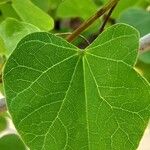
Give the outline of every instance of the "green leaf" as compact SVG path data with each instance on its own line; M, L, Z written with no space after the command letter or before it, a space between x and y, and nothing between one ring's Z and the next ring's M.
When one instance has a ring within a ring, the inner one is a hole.
M135 27L140 32L141 36L143 36L149 33L150 33L150 12L148 12L142 9L135 8L132 8L128 9L124 12L123 12L118 20L120 22L126 23L131 25Z
M3 0L3 5L0 5L0 13L1 11L0 16L0 21L2 21L8 17L15 18L16 19L20 19L15 10L13 9L10 0L9 2L5 0L6 2L5 4Z
M15 48L19 41L25 36L30 33L36 32L41 30L38 29L38 28L30 24L23 22L21 22L15 19L11 18L8 18L0 24L0 38L2 39L0 44L3 45L1 52L6 52L7 50L7 54L11 54L9 53L12 52ZM6 50L4 49L5 47L6 49Z
M59 6L57 12L57 16L61 18L69 18L80 17L84 19L85 19L91 16L92 15L96 12L97 8L96 4L91 0L65 0L66 1L62 1L62 2Z
M48 0L49 4L50 2L51 9L57 9L59 5L60 4L62 4L60 3L64 1L62 0Z
M41 0L43 1L39 0L31 0L32 2L46 12L52 13L49 11L52 10L57 9L58 5L63 1L61 0Z
M26 149L23 143L17 135L13 134L9 135L7 135L1 138L0 139L0 149L3 150L26 150Z
M136 69L138 69L141 74L150 82L150 63L146 63L143 61L140 60L142 59L138 60L138 61L136 65Z
M33 3L40 8L46 12L48 12L50 8L50 5L49 0L41 0L43 1L39 0L31 0L32 4Z
M0 55L3 54L5 54L7 50L6 49L3 39L0 37Z
M13 7L16 11L22 20L26 22L30 23L36 26L40 29L44 31L48 31L53 29L54 25L54 22L52 18L47 14L35 5L29 0L24 0L20 2L20 0L12 0L13 4L12 5Z
M0 5L4 4L8 2L8 0L0 0Z
M90 150L108 150L112 149L121 150L136 150L137 147L149 120L150 91L150 87L147 81L135 71L134 66L136 60L139 44L139 35L137 31L130 26L122 24L117 24L103 32L90 46L83 50L80 49L60 38L48 33L34 33L24 38L13 52L6 64L4 72L4 85L8 108L14 123L18 131L27 145L32 150L59 150L68 149L77 150L81 149Z
M140 60L147 64L150 64L150 51L146 51L148 52L141 53L139 56L139 60Z
M3 91L2 73L4 68L4 66L6 62L6 57L5 57L6 51L0 51L0 98L1 96L4 95L4 91ZM4 47L1 47L1 46L3 46L3 45L1 45L1 43L0 43L0 50L3 50L2 48ZM3 99L0 99L0 101ZM3 43L4 44L4 43ZM2 112L3 112L3 111Z
M115 18L119 17L121 12L122 12L127 9L134 6L138 6L141 1L143 2L144 1L146 4L146 0L124 0L120 0L118 4L115 9L116 10L112 13L112 17ZM105 3L109 1L110 0L104 0L105 2Z
M149 6L150 2L150 0L139 0L137 4L137 6L140 6L141 8L145 8L145 9Z
M6 130L7 124L6 118L4 118L3 115L2 117L0 113L0 132L4 130L5 128Z

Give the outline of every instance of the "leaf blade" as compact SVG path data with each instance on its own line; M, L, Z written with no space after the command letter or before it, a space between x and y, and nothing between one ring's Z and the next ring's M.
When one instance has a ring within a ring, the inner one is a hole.
M99 37L86 50L82 51L66 41L51 34L45 33L36 33L29 35L22 40L7 62L4 74L4 84L8 106L16 127L31 150L34 149L40 150L59 149L84 149L93 150L101 148L104 150L113 149L123 150L128 149L134 150L136 149L149 120L149 108L147 107L150 103L149 96L150 87L147 81L137 73L133 69L137 53L139 38L139 34L135 29L127 25L122 24L113 26L107 30ZM13 60L17 60L18 64L25 65L23 72L17 68L17 71L11 70L18 65ZM27 70L33 68L40 72L34 75ZM28 85L19 80L20 79L24 81L29 80L31 81ZM111 50L116 55L109 55ZM45 60L47 55L50 59ZM18 77L13 77L14 73ZM43 44L48 43L46 47ZM54 92L54 96L50 94ZM131 45L132 41L135 44ZM133 51L132 55L129 54Z

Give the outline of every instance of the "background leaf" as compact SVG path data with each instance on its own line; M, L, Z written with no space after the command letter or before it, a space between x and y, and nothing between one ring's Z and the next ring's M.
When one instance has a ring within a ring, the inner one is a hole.
M1 4L0 7L0 13L1 11L0 16L0 21L2 21L8 17L15 18L15 19L19 19L19 17L16 12L13 8L11 2L9 1L8 3L8 0L5 0L6 3Z
M59 5L63 0L41 0L43 1L39 0L32 0L32 2L40 8L44 10L46 12L51 13L51 11L57 9L57 8Z
M113 13L113 17L116 18L120 15L120 13L126 9L134 6L140 1L142 0L127 0L125 1L119 1L119 2L114 12ZM110 0L104 0L105 3L109 1Z
M12 0L13 4L12 5L13 7L16 11L20 17L23 21L27 22L36 26L40 29L46 31L52 30L54 26L54 22L52 18L47 14L35 5L29 0L23 0L21 3L20 0Z
M143 76L150 82L150 63L146 63L142 60L139 60L136 65L136 67ZM150 59L150 58L149 57L149 59ZM144 58L144 60L145 60L145 59Z
M64 0L59 6L57 10L57 17L64 18L79 17L79 16L84 19L85 19L91 16L91 14L95 13L97 9L97 7L95 3L91 0Z
M27 23L18 21L18 20L12 18L8 18L0 24L0 31L1 43L3 47L0 48L2 48L2 52L7 51L6 53L7 55L14 50L19 41L25 36L30 33L40 31L37 27Z
M135 8L132 8L128 9L124 12L123 12L118 20L120 22L129 24L136 28L140 33L141 35L141 37L149 33L150 33L150 27L149 29L150 23L150 12L144 10L144 9Z
M150 64L150 51L148 51L139 55L139 60L140 60L147 64Z
M3 40L0 36L0 54L5 54L7 51ZM0 62L1 64L1 60Z
M33 3L40 8L46 12L48 12L50 8L50 5L49 0L41 0L43 1L39 0L31 0L32 2Z
M0 139L0 146L1 150L26 150L26 149L23 143L17 135L11 134L13 135L7 135L1 138Z
M5 118L0 114L0 132L4 130L4 128L5 130L7 126L7 122Z

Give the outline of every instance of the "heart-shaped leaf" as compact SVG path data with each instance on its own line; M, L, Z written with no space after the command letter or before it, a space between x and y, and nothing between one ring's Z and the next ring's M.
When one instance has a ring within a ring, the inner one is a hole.
M104 31L90 46L83 50L81 50L71 44L60 38L48 33L34 33L24 38L18 45L7 62L4 73L4 85L8 107L13 119L15 126L30 150L77 150L81 149L86 150L135 150L137 147L149 120L150 91L150 87L147 81L134 70L134 65L137 55L139 39L138 31L130 26L122 24L118 24Z

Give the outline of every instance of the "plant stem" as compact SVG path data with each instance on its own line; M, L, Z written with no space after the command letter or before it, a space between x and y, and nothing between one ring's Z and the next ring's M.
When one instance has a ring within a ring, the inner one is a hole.
M112 0L105 5L103 6L105 7L103 7L95 13L95 14L82 24L81 25L80 27L75 30L72 34L67 37L67 41L70 42L72 42L77 36L81 34L81 32L83 32L85 30L92 24L100 17L110 9L117 3L120 1L118 0Z
M119 1L117 2L116 2L112 8L110 10L106 16L106 18L105 18L103 23L99 31L99 33L100 35L103 31L112 13Z

